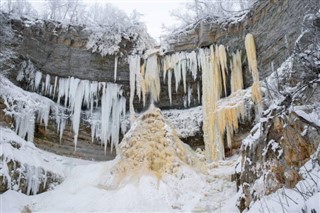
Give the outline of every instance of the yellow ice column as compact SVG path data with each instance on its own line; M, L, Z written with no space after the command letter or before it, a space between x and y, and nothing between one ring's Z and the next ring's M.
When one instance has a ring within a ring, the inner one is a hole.
M222 90L221 75L219 67L219 62L216 54L212 45L209 49L200 49L198 57L199 57L199 61L202 71L202 89L203 93L202 97L203 115L203 126L204 138L206 153L206 157L208 161L215 160L219 160L224 158L224 151L223 140L216 140L215 133L215 116L214 114L216 106L216 102L220 99Z
M259 78L259 74L257 64L256 52L256 48L254 39L253 35L249 33L249 34L246 35L245 42L245 46L247 54L249 69L251 70L253 79L252 92L252 98L254 102L258 104L258 107L259 115L262 111L262 97L260 89Z
M223 84L224 88L225 96L227 96L226 78L227 72L228 74L227 63L227 58L226 51L224 45L219 45L218 49L216 49L216 50L218 54L219 64L221 68L221 71L223 79Z
M233 93L239 90L243 89L243 79L242 68L241 57L241 53L238 49L238 51L232 55L231 70L232 70L231 75L231 92Z

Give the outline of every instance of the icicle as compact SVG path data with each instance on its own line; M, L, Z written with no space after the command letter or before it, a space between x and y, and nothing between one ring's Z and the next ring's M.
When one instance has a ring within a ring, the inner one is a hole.
M75 104L77 104L76 101L76 96L78 93L78 88L80 81L81 80L73 77L70 78L69 90L69 94L65 95L68 96L69 102L68 106L71 110L71 112L74 112Z
M25 105L21 102L18 102L16 108L17 108L17 112L14 114L15 126L15 130L18 136L19 135L21 138L26 139L27 136L27 141L31 141L32 142L34 138L34 137L35 116L33 110L28 108L28 106L23 106Z
M106 92L106 88L103 88L102 92L101 107L101 141L104 146L105 153L106 151L106 147L108 142L109 120L110 115L111 111L111 106L112 102L111 95Z
M232 97L228 97L227 100L222 100L217 103L217 106L214 114L215 116L215 130L214 134L216 138L216 140L223 140L224 133L226 132L227 138L227 143L229 148L232 148L232 141L231 139L234 132L238 130L239 126L239 119L244 117L245 115L245 109L244 104L242 100L238 100L232 101ZM235 93L234 95L233 93L233 98L237 96L241 96L241 93Z
M221 95L222 86L221 81L221 73L219 67L219 62L216 54L213 49L211 45L209 50L205 49L199 49L199 62L201 66L202 72L202 97L203 119L203 123L204 139L206 152L206 156L208 161L213 160L220 160L224 158L224 149L223 140L216 134L217 128L215 125L215 114L216 102L220 99Z
M49 90L49 96L52 97L53 89L53 85L50 85Z
M151 100L156 102L159 100L160 90L160 79L159 74L160 68L158 63L158 59L156 54L154 54L149 57L146 62L146 71L145 75L146 91L150 92L151 96Z
M227 81L226 76L227 72L228 74L227 65L227 58L226 51L224 45L219 45L218 50L219 56L218 56L220 67L221 65L221 70L223 79L223 83L224 87L225 96L227 96L226 79Z
M66 90L64 91L65 101L64 106L67 107L67 105L69 97L69 91L71 84L70 86L70 82L71 80L69 76L67 80L66 78L64 83L65 83L64 89Z
M198 103L201 103L201 95L200 90L199 81L197 84L197 91Z
M87 108L90 108L88 107L91 102L90 100L92 95L91 92L91 85L90 81L86 80L82 80L82 81L84 88L83 100L83 104L86 105Z
M257 62L256 55L256 48L254 39L253 35L249 33L249 34L246 35L245 41L245 45L246 49L249 68L251 70L253 79L252 92L252 98L254 102L258 104L258 111L260 115L262 111L262 97L260 89L259 80L259 75Z
M38 113L40 124L43 123L45 127L46 128L47 128L49 119L50 107L50 103L47 104L49 105L44 105L40 106L39 113Z
M190 107L191 103L192 91L192 87L191 89L189 84L188 91L188 107Z
M176 92L178 91L178 87L180 83L181 79L181 68L180 59L180 55L181 54L177 53L172 56L173 58L174 56L173 62L174 60L174 72L175 82L175 86Z
M129 57L129 62L130 80L130 98L129 98L130 120L132 123L135 119L135 114L133 102L135 93L136 74L140 69L140 58L138 55L134 55Z
M172 79L172 73L171 69L169 70L168 71L168 92L170 103L171 106L172 104L172 90L171 85L172 87L172 81L171 83Z
M239 90L243 89L243 81L242 68L241 57L241 53L242 52L238 51L232 55L231 70L232 68L231 77L231 92L233 93Z
M211 140L210 135L210 129L211 131L210 124L210 111L211 107L214 111L214 104L213 106L209 104L210 99L209 96L211 91L212 85L209 78L209 73L211 72L210 59L207 55L207 50L205 49L200 49L199 52L199 59L202 72L202 90L203 94L202 97L203 119L203 124L204 140L207 160L213 159L212 158L212 152L213 140Z
M146 86L144 78L145 74L145 66L146 65L142 64L140 70L141 75L140 73L141 80L140 85L141 85L141 89L143 104L143 106L145 106L146 98Z
M187 90L186 77L187 69L187 65L186 61L187 62L185 58L183 59L181 60L183 61L180 61L182 75L183 83L184 92L186 95Z
M118 60L118 56L115 56L114 67L114 82L116 82L117 76L117 72Z
M91 83L90 86L90 112L92 114L94 106L95 99L96 100L98 100L98 90L99 92L98 84L99 86L98 82L95 81Z
M63 118L60 119L59 132L59 141L61 145L63 133L65 128L66 122L67 121Z
M101 106L101 140L104 145L105 152L108 143L111 136L111 151L114 147L118 148L119 137L120 123L120 119L125 113L125 100L122 96L121 98L118 97L121 92L119 86L115 84L108 84L107 87L103 89L102 99Z
M58 78L56 75L55 77L53 90L53 94L51 95L53 99L54 97L55 99L56 90L57 86Z
M42 77L42 73L38 71L37 70L35 74L34 85L34 90L37 91L39 87Z
M212 83L213 88L212 95L212 101L211 102L218 100L219 100L222 94L222 81L221 74L219 66L219 61L213 49L213 46L210 47L211 61L211 69L214 71L210 73L210 79Z
M165 57L167 56L163 57L163 79L164 83L166 79L167 67L167 62L166 58L168 57Z
M189 69L191 72L194 80L196 80L197 76L198 63L197 62L197 55L195 51L191 51L193 52L189 53L187 57L188 57L189 63Z
M83 96L84 90L84 83L78 79L75 79L71 78L70 91L70 100L71 104L70 104L72 112L73 112L72 119L72 126L74 134L74 140L75 150L76 152L78 136L79 132L80 121L81 113L81 109Z
M143 75L142 77L140 62L140 57L138 62L137 60L137 62L135 72L136 78L135 76L136 80L136 95L138 96L139 102L141 99L141 92L144 82Z
M47 95L48 95L49 91L50 83L50 76L48 73L46 76L45 85L45 89L44 94Z

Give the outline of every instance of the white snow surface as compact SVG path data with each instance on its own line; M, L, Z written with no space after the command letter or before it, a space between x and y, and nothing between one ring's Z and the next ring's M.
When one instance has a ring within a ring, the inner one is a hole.
M49 169L60 174L65 178L62 184L56 186L53 190L36 195L28 196L12 190L7 191L1 195L1 199L2 203L0 212L20 212L29 208L32 212L46 212L50 211L59 212L150 212L187 212L191 211L238 212L236 205L236 187L234 182L231 182L231 175L233 172L237 157L236 156L225 161L217 162L207 165L208 173L206 174L199 173L187 166L183 167L174 175L166 175L159 179L155 176L149 175L145 175L136 181L128 183L115 189L110 189L106 183L112 177L111 168L121 159L117 158L114 160L106 162L93 162L64 157L53 154L37 149L33 144L22 139L9 129L1 128L1 140L2 154L9 155L28 164L36 164ZM18 150L8 149L7 146L9 141L15 141L23 146Z

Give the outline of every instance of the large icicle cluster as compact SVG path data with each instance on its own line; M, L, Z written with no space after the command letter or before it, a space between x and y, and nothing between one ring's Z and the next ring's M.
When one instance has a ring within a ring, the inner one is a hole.
M15 130L17 134L22 138L28 141L33 141L34 137L35 124L36 120L37 120L47 128L49 117L50 111L58 124L59 122L58 118L64 116L62 115L69 116L64 114L65 109L59 106L49 99L34 93L27 92L16 86L11 82L4 76L0 74L0 98L4 100L6 107L5 113L10 116L14 118L15 126Z
M184 95L184 105L189 107L192 100L192 87L186 83L187 72L191 72L194 80L196 80L198 70L202 70L202 92L203 126L206 155L208 160L224 159L224 138L226 133L228 148L232 148L232 136L238 128L238 120L247 116L243 99L234 102L229 100L228 95L233 98L237 95L243 95L242 90L244 86L242 70L241 52L237 51L230 56L230 73L227 64L228 59L226 49L223 45L211 45L210 48L200 48L196 51L188 52L180 52L169 55L165 55L159 59L157 54L150 54L145 57L146 71L144 76L144 64L140 64L141 60L139 56L131 56L129 61L130 65L130 111L134 116L134 111L133 102L135 94L135 84L137 87L137 94L140 99L141 88L143 84L147 90L144 91L150 92L153 101L159 101L160 86L159 73L161 64L163 73L163 80L167 81L169 100L172 104L172 75L175 79L175 91L177 92L182 80L185 97ZM261 95L259 85L259 74L257 68L257 63L255 46L253 36L250 33L246 38L245 43L250 70L252 71L254 83L252 87L252 98L254 102L258 104L260 111L262 107ZM200 104L200 86L197 85L198 101ZM223 103L223 107L221 107L221 97L225 97L228 101ZM228 89L228 79L230 79L230 83L231 93ZM140 78L144 80L137 80Z
M187 92L187 84L186 80L187 72L191 72L192 75L194 80L197 78L198 62L197 58L197 54L195 51L189 52L191 53L183 52L175 53L171 55L165 55L163 58L163 68L162 66L163 72L163 76L164 82L166 79L166 75L168 75L167 81L168 85L168 93L170 101L170 104L172 104L172 87L171 89L172 81L172 72L175 78L175 91L177 92L182 79L183 83L184 93L186 94L188 104L186 105L190 105L192 93L192 91L189 84Z
M97 127L97 122L92 122L92 140L95 138L100 138L102 143L106 146L110 141L111 147L118 146L120 125L120 119L124 119L125 113L125 99L122 95L122 91L120 86L116 84L101 82L82 80L73 77L61 78L55 77L53 83L51 83L51 76L47 74L44 79L42 73L36 69L30 61L22 63L22 68L17 78L20 81L24 79L29 83L29 89L49 97L65 107L71 118L74 137L75 150L76 150L81 118L82 108L86 108L91 115L99 106L99 102L101 102L101 115L99 124ZM56 114L56 120L58 131L60 134L60 143L62 138L63 133L68 117L64 113ZM47 107L45 111L40 114L40 121L43 121L47 126L50 109ZM20 129L19 125L15 126ZM20 116L19 118L24 118Z
M135 55L129 56L130 82L130 107L131 121L133 121L135 116L133 101L136 94L140 102L142 96L143 105L145 105L145 99L146 93L150 93L152 102L157 102L159 99L161 85L160 80L160 70L163 70L163 80L168 82L168 92L170 104L172 104L172 75L175 79L175 91L177 92L182 79L183 82L185 107L190 106L192 101L198 101L200 104L200 89L199 84L194 92L191 85L187 85L187 72L191 72L194 80L197 78L198 64L197 53L193 51L189 53L183 52L166 55L162 57L158 57L160 51L156 50L150 50L143 56ZM197 96L192 93L197 92ZM144 63L140 63L143 59Z
M223 45L215 46L211 45L210 48L204 49L200 49L198 56L200 65L202 72L202 86L203 126L204 138L207 160L219 160L224 159L225 155L224 137L226 133L227 144L229 148L232 148L232 135L237 131L239 119L244 118L247 116L246 110L244 102L245 98L243 90L243 82L241 56L240 51L238 51L232 55L231 62L231 76L230 80L231 90L231 95L222 99L220 99L223 95L228 96L227 85L227 81L226 83L228 73L227 64L227 56L226 51Z

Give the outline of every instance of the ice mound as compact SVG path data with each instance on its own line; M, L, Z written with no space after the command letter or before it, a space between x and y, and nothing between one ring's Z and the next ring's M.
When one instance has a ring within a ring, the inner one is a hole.
M179 173L180 168L184 167L188 167L197 172L203 172L205 167L204 163L199 160L191 148L180 140L175 131L165 120L160 109L151 106L149 110L144 113L133 123L132 127L124 137L119 147L117 160L119 160L112 169L112 173L114 177L111 184L115 186L131 181L137 180L144 175L155 175L159 180L166 174L174 175Z

